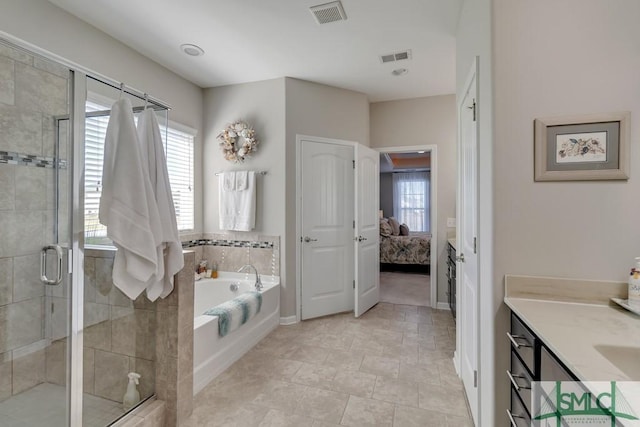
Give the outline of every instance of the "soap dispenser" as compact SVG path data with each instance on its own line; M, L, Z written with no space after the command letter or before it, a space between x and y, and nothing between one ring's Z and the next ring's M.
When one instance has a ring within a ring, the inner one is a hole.
M141 375L134 372L128 374L129 381L126 392L123 397L123 408L126 413L128 411L140 402L140 395L137 389Z
M635 257L636 265L631 271L628 283L628 305L635 307L640 308L640 257Z

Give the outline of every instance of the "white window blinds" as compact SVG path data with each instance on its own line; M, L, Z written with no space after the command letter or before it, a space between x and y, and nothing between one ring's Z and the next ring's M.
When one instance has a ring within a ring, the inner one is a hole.
M194 229L194 167L193 163L194 143L194 135L169 127L168 126L166 134L163 134L163 139L170 182L172 195L175 208L178 230L182 231Z
M399 222L407 225L410 231L429 232L429 172L418 172L416 173L393 173L394 197L394 215Z
M194 163L193 159L194 147L194 134L161 125L161 132L164 146L171 189L175 207L178 229L182 231L194 229ZM85 216L85 244L109 244L110 240L106 238L106 228L98 222L98 212L100 199L104 144L109 115L94 117L87 117L85 123L85 198L84 202ZM87 101L86 112L109 110L108 107Z

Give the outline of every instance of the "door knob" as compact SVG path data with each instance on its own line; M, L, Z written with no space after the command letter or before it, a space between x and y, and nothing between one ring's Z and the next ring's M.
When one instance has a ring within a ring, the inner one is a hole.
M367 238L360 236L358 238L359 243L360 242L367 240Z
M307 236L305 237L304 238L304 242L306 242L306 243L318 241L318 239L313 239Z
M465 258L463 253L462 253L458 256L456 256L456 261L459 262L465 262Z

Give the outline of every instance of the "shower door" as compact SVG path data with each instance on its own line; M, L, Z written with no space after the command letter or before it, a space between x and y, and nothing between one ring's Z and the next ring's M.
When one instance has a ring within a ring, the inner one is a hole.
M70 424L70 365L69 361L70 303L71 291L68 261L70 250L70 182L71 168L69 162L70 144L69 119L58 128L59 117L71 115L73 73L67 68L9 44L0 39L0 425L31 425L66 426Z

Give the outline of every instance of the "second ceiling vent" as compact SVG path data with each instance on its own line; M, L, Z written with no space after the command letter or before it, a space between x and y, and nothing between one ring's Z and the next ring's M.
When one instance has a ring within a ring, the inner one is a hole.
M411 51L410 49L408 50L382 55L380 57L382 63L386 63L404 60L411 59L412 57Z
M316 20L319 24L324 24L328 23L342 20L346 20L347 18L342 5L340 1L332 2L310 7L310 9Z

